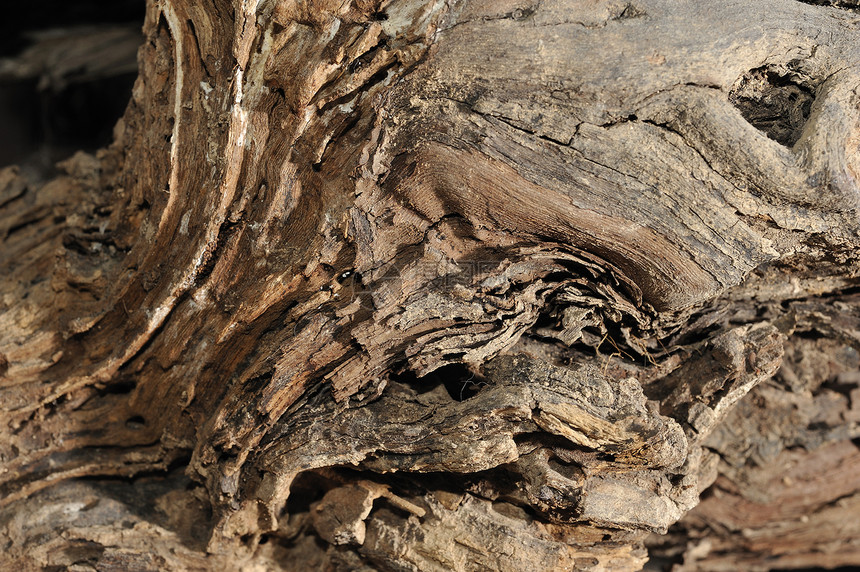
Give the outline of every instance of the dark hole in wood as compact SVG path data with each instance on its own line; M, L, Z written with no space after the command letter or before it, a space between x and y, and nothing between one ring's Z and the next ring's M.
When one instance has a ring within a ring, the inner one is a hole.
M450 364L441 367L421 377L416 376L413 372L406 370L391 377L391 382L407 385L420 394L427 393L442 385L450 397L456 401L464 401L474 396L482 389L488 385L487 380L463 364Z
M813 89L788 76L780 75L764 66L750 71L737 81L729 94L729 101L737 107L748 122L761 131L768 137L790 148L799 140L804 126L810 115L811 107L815 97Z
M821 6L828 6L860 11L860 0L799 0L800 2L812 5Z
M136 388L136 382L132 380L126 379L120 381L111 383L107 385L101 390L100 394L116 394L118 395L131 393Z
M286 506L286 513L290 515L309 512L311 504L322 499L326 492L334 486L329 480L313 472L304 472L296 477L290 487L289 497Z

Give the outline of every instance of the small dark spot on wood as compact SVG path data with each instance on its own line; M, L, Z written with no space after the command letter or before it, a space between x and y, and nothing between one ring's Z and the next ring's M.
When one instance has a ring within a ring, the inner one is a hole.
M141 415L137 415L130 418L126 421L126 426L130 429L138 430L143 428L146 425L145 420Z
M136 382L127 379L111 383L105 386L100 393L106 395L115 394L113 395L129 394L136 386Z
M795 332L794 335L799 338L807 340L819 340L828 337L821 332L815 329L810 329L808 330L803 330Z
M381 69L372 75L368 80L366 85L372 85L376 83L382 82L388 76L389 70L392 67L390 66Z
M353 273L352 269L345 271L338 275L337 280L338 283L344 283L347 279L351 277Z
M517 21L520 21L525 19L532 15L537 10L532 6L527 7L519 8L514 10L511 14L511 18Z
M618 15L612 18L612 20L624 20L629 19L640 18L647 15L646 11L632 3L627 3Z

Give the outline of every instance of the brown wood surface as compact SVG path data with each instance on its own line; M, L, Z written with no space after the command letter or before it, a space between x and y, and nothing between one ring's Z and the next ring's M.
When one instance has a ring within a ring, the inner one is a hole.
M860 565L858 522L860 410L860 218L860 12L855 2L616 0L294 0L148 1L133 96L108 148L63 161L61 175L45 183L30 182L15 166L0 169L0 567L58 570L636 570L649 558L687 571Z

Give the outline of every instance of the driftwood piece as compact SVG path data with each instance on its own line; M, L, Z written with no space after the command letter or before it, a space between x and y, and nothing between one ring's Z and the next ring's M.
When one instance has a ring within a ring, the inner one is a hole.
M667 532L716 480L705 501L663 540L649 540L652 551L693 570L775 562L788 566L816 564L817 539L794 540L851 513L858 488L854 479L801 500L796 485L816 479L805 462L847 470L855 466L860 372L857 314L860 170L860 15L850 3L617 1L214 1L154 0L148 4L138 81L110 148L64 161L62 176L37 187L11 167L0 171L0 529L3 566L115 569L631 570L645 565L648 535ZM835 535L830 565L860 563L850 526ZM808 510L810 521L777 531L772 527ZM770 506L766 515L744 516L739 509Z

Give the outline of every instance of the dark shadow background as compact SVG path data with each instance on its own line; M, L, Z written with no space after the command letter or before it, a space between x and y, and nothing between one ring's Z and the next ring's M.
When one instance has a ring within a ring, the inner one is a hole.
M98 58L78 69L64 69L59 81L51 65L71 50L58 47L39 72L23 74L9 70L18 69L21 61L33 61L26 54L41 42L62 42L66 48L78 38L87 43L87 36L113 29L124 29L131 34L140 34L145 11L145 0L25 0L21 2L8 2L0 19L0 166L19 163L27 174L38 178L51 177L54 163L81 149L90 152L110 142L113 126L126 108L135 76L133 50L123 49L122 58L131 58L124 70L119 70L116 65L102 73L92 70L99 67Z

